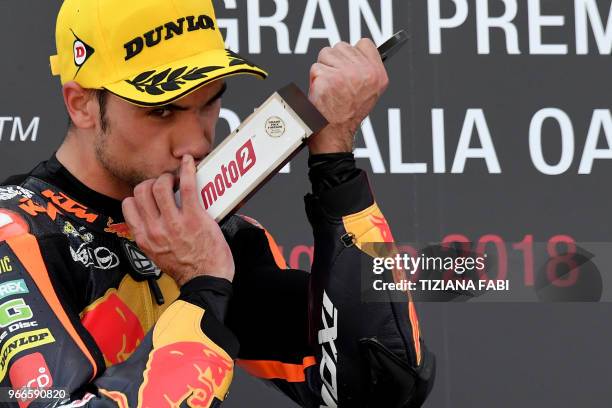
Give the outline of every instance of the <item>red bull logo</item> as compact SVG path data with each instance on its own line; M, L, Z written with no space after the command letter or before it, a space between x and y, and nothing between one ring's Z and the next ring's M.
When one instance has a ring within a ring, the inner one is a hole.
M128 239L134 241L130 230L126 223L113 223L112 219L109 218L108 223L107 221L107 226L104 230L105 232L114 234L121 238Z
M119 297L116 293L111 293L92 308L84 313L81 319L82 323L93 337L104 355L107 365L112 365L120 363L126 360L136 349L144 337L144 332L141 323L137 316Z
M381 215L382 216L371 215L370 220L374 226L378 229L381 235L384 242L389 243L394 241L390 228L385 218Z
M211 206L230 189L240 179L256 164L256 155L250 138L243 146L239 148L235 155L235 159L230 161L227 165L222 165L218 174L214 177L213 181L208 182L201 191L201 194L206 210Z
M221 387L229 385L227 381L233 370L233 361L219 354L204 344L197 342L177 342L152 351L144 375L144 381L139 393L140 407L145 408L177 407L186 401L189 407L209 407L215 397L215 391Z

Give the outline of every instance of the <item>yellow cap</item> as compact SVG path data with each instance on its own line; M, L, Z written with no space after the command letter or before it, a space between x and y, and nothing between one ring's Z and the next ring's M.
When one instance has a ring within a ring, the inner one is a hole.
M58 15L56 30L57 55L50 57L52 74L61 76L61 82L75 81L85 88L105 89L132 103L143 106L156 106L166 104L181 97L207 83L226 76L238 74L251 74L264 79L267 75L265 71L225 48L223 39L217 23L211 0L65 0Z

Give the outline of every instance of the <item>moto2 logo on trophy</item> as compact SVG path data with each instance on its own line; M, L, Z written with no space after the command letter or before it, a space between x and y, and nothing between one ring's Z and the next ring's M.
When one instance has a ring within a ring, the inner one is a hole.
M206 184L201 191L201 194L206 210L211 206L221 197L255 165L257 159L251 139L250 139L236 151L235 158L227 164L223 164L214 179Z

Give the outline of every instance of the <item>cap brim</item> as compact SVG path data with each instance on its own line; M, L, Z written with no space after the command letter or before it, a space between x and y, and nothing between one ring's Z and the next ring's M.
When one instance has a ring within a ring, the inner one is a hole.
M232 75L243 74L254 75L264 80L268 75L265 71L229 50L212 50L146 71L127 79L103 86L107 90L127 101L140 106L157 106L167 104L186 95L204 85L218 79Z

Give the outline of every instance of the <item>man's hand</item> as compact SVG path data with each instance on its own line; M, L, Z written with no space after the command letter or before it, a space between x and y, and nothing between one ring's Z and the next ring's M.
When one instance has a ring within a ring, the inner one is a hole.
M134 197L126 198L122 204L123 214L137 244L153 262L176 281L177 285L181 286L196 276L206 275L224 278L232 282L234 274L234 263L231 251L218 225L199 204L196 190L195 165L192 156L187 155L183 158L180 173L181 208L177 207L173 193L174 175L165 174L156 179L146 180L134 188Z
M318 58L318 62L313 65L310 72L310 84L309 99L328 121L329 125L320 132L309 139L309 147L311 154L325 153L352 152L354 135L361 123L371 111L388 85L388 78L387 73L375 44L370 39L361 39L354 47L342 41L332 48L328 47L321 50Z

